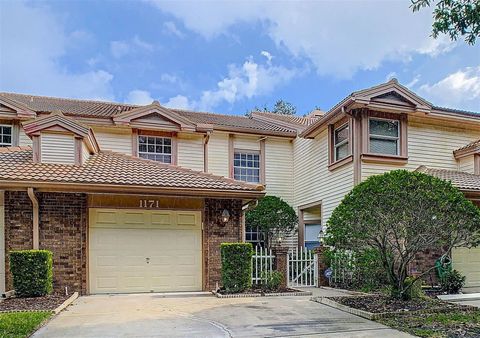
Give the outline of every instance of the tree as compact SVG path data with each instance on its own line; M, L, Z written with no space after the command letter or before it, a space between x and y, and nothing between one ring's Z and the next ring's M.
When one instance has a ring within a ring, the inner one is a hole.
M433 12L434 21L432 27L432 36L436 39L441 32L449 35L451 40L456 41L458 37L465 36L465 40L469 45L474 45L478 37L480 37L480 0L440 0L437 3ZM411 0L411 8L416 12L425 7L430 7L435 0Z
M267 105L265 105L262 107L255 106L254 108L246 112L245 116L250 116L252 112L269 112L277 114L290 115L295 115L296 113L296 107L292 104L281 99L276 101L275 106L274 104L273 109L269 109Z
M256 206L246 212L246 226L254 228L258 227L265 235L266 246L271 247L273 239L277 239L281 236L289 235L293 232L297 224L298 219L294 209L287 203L280 198L275 196L267 196L259 200Z
M409 172L405 170L397 170L381 175L373 176L356 186L333 212L327 224L326 244L331 245L336 249L348 249L360 254L367 250L377 250L384 269L387 273L393 296L407 299L409 287L419 278L434 269L433 265L418 275L412 283L405 283L408 266L418 254L428 249L438 250L441 254L449 254L454 247L464 246L469 247L478 245L480 241L480 209L464 197L462 193L448 182L420 172Z

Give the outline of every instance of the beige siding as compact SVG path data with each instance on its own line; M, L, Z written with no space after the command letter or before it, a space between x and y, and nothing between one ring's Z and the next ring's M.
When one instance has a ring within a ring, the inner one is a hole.
M213 174L228 177L229 173L228 142L228 134L224 133L216 133L214 132L211 136L209 141L208 148L208 171Z
M19 129L19 146L32 146L32 141L25 133L23 128L21 126Z
M0 262L2 262L0 265L0 294L3 294L5 291L5 263L4 265L5 259L5 240L4 235L5 237L4 216L4 191L0 191Z
M266 193L269 195L274 195L282 198L291 205L294 205L293 179L293 144L288 140L283 139L267 138L265 142L265 165Z
M258 136L243 136L235 135L234 140L234 147L235 149L246 150L260 150L260 141L259 143L260 137Z
M75 160L75 154L74 139L73 134L47 133L41 133L41 162L46 163L74 164Z
M458 170L463 172L472 173L472 174L475 172L474 167L474 155L469 155L471 156L467 156L458 160Z
M86 144L83 141L82 148L82 163L85 163L90 157L90 153Z
M409 122L408 127L408 153L409 159L407 164L399 165L390 165L371 163L362 163L362 180L372 175L377 174L396 169L401 169L414 170L422 165L433 168L455 170L459 170L459 164L453 155L453 151L471 142L480 138L480 132L459 127L448 127L440 125L428 124L421 120L414 120Z
M332 171L328 171L328 148L327 131L325 130L317 136L314 140L298 139L294 140L294 177L295 187L294 191L295 207L306 204L319 202L322 206L322 223L325 224L333 211L343 198L353 187L353 168L352 163L347 164Z
M204 160L203 143L203 136L193 135L179 135L177 139L178 159L178 164L179 166L199 171L203 171L204 167L203 158Z
M99 144L101 150L108 150L125 154L132 155L132 135L131 130L124 130L101 128L94 128L94 134Z

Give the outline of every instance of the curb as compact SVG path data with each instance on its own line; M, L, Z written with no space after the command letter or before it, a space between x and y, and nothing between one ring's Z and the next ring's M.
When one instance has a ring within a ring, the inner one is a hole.
M299 291L289 292L267 293L251 293L229 294L221 294L215 291L212 291L212 295L213 294L218 298L247 298L268 297L290 296L312 296L313 294L312 292L308 291Z
M329 299L327 298L322 297L318 298L311 298L312 301L326 305L337 309L366 319L373 320L401 315L410 314L433 313L441 313L455 311L459 309L453 308L450 309L446 308L438 308L424 309L409 311L405 311L374 313L358 309L352 308ZM464 305L462 310L467 311L476 311L477 309L475 306Z
M52 311L56 315L67 307L77 299L79 295L78 292L74 292L71 296L60 305Z

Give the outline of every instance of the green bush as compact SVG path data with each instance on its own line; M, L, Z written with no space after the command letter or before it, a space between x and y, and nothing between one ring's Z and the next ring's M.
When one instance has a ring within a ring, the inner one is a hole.
M262 282L262 288L265 290L274 291L279 290L281 284L282 284L284 277L282 273L278 271L271 271L273 272L264 271L261 276Z
M443 291L445 291L450 294L458 294L465 284L466 277L462 275L456 270L447 270L444 275L443 278L440 279L440 283Z
M227 292L232 293L241 292L250 287L252 283L252 262L253 248L251 243L221 243L222 282L223 286Z
M33 297L46 295L51 293L53 289L53 255L51 251L43 250L25 250L21 251L10 251L10 268L13 278L13 285L15 292L18 297Z
M425 294L422 288L422 280L420 279L415 280L415 278L410 276L405 279L405 286L406 292L402 293L401 296L404 300L406 300L424 298ZM399 292L395 288L393 292ZM397 295L392 295L395 296Z

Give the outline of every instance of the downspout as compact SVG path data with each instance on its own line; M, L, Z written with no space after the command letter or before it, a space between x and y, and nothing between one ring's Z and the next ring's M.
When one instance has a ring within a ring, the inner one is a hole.
M27 188L27 192L30 199L32 203L33 215L33 249L38 251L39 247L39 206L37 197L35 195L33 188Z
M209 168L208 167L208 160L209 162L208 155L208 145L211 133L209 132L207 132L204 137L203 142L203 146L204 164L204 172L207 173Z

